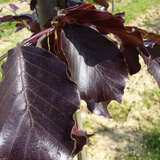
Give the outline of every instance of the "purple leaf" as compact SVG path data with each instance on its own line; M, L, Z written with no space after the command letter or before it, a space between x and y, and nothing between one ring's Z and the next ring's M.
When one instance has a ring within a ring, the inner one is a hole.
M15 5L16 4L11 3L9 5L11 9L13 9L15 12L20 8Z
M66 65L55 56L44 50L39 48L27 47L19 47L8 52L8 60L3 66L4 78L0 86L0 159L13 160L68 160L72 159L73 155L80 151L86 142L86 136L80 135L73 132L73 137L76 136L76 140L83 138L83 143L75 143L71 137L71 132L74 126L73 115L79 107L80 101L77 89L74 83L69 80L66 75Z
M157 82L160 88L160 46L158 45L154 45L152 48L148 46L148 47L145 48L147 49L149 54L151 55L149 56L145 56L142 51L141 55L142 56L145 63L147 65L148 71L154 78ZM146 41L145 43L147 43Z
M31 0L30 5L30 9L33 10L36 8L37 0Z
M112 100L116 100L120 103L122 97L125 85L125 80L128 74L127 69L122 56L119 50L115 44L111 41L100 34L94 30L90 28L78 25L66 25L61 35L62 47L63 52L66 57L68 63L69 71L71 75L71 80L75 82L77 85L81 95L81 98L87 101L91 101L97 103L101 102L105 102L109 103ZM99 114L104 115L104 105L98 105L97 108L99 110ZM107 113L107 109L105 112ZM96 106L92 107L95 108Z
M10 15L2 17L0 17L0 24L7 22L15 22L13 21L21 22L21 24L23 23L25 27L26 25L24 22L24 21L29 25L30 29L31 32L36 33L40 32L40 25L35 18L33 14L21 14L23 15L18 15L14 16Z
M134 47L125 47L122 51L122 53L124 57L126 64L128 68L129 73L132 75L140 71L141 67L140 63L139 62L139 56L138 58L139 54L139 51Z
M95 114L100 115L101 115L108 118L112 118L112 117L108 111L107 109L106 111L106 108L108 104L107 102L103 102L97 103L92 99L93 100L88 100L86 101L88 109Z

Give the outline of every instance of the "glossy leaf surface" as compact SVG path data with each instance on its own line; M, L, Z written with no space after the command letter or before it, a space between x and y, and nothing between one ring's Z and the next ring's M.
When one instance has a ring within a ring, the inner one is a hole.
M125 79L127 76L127 68L125 64L122 56L120 52L115 43L106 38L94 30L88 27L77 25L67 25L61 35L62 47L63 52L67 59L69 70L71 74L71 78L78 86L82 99L88 101L92 100L92 102L96 103L100 102L104 102L104 101L108 103L112 100L116 100L120 103L125 85ZM103 112L100 111L99 115L100 114L104 115ZM95 108L96 106L92 107Z
M133 27L125 27L124 24L124 17L120 14L112 15L111 13L97 10L93 5L89 4L84 4L74 8L68 8L63 11L63 12L65 15L62 20L70 24L81 24L90 25L90 26L94 25L100 33L105 34L112 33L117 36L119 37L119 39L123 45L123 46L136 47L143 44L143 40L141 35L140 32Z
M28 47L19 47L8 52L8 60L3 66L4 78L0 85L0 155L0 159L11 160L67 160L72 159L73 154L77 153L85 143L84 140L82 144L77 143L78 146L74 145L74 141L71 137L71 131L74 125L73 116L74 112L79 108L80 101L76 86L73 82L69 81L66 75L66 65L53 55L43 49Z

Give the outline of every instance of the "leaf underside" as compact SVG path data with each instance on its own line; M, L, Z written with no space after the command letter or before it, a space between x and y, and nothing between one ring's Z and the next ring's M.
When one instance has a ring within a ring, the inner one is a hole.
M62 47L63 52L66 57L68 64L69 71L71 74L71 80L76 83L80 92L81 98L85 100L89 103L89 108L91 111L96 110L96 104L94 103L105 102L108 104L111 100L116 100L120 103L125 85L125 80L127 76L128 72L125 63L121 54L115 43L110 40L94 30L88 27L77 25L66 25L63 30L61 35ZM97 105L97 114L108 116L107 115L108 112L104 106L105 105Z
M4 78L0 86L0 155L0 159L15 160L67 160L72 159L75 149L78 153L84 144L84 142L75 148L74 142L70 135L74 124L73 117L74 112L79 108L80 100L75 84L69 80L66 75L66 65L53 55L43 49L28 47L19 47L9 51L7 61L3 66Z

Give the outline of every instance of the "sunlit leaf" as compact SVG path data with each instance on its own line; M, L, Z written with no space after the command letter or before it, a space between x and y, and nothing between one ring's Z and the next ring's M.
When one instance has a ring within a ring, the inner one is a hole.
M81 98L87 101L93 100L91 101L95 103L104 102L108 103L112 100L116 100L120 103L125 85L125 79L127 76L127 68L124 62L123 56L121 54L115 43L106 38L94 30L90 28L78 25L67 25L61 35L62 47L63 52L66 57L69 67L69 71L71 75L71 79L77 84L81 95ZM97 113L103 115L103 113ZM103 108L105 107L100 107Z
M81 143L74 142L71 136L71 132L74 125L73 114L79 107L80 101L77 89L74 83L69 80L66 75L66 65L53 55L43 49L28 47L19 47L8 52L8 61L3 66L4 75L2 83L0 85L0 155L0 159L13 160L70 160L74 154L80 151L80 150L86 142L84 135L83 139L84 141ZM73 132L77 138L80 137Z

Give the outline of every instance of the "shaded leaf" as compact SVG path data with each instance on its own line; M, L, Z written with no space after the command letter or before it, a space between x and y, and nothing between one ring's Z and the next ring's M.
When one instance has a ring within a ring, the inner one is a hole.
M122 20L123 23L125 23L125 12L121 12L114 15L119 16L120 16Z
M139 56L138 58L139 52L136 48L132 47L125 47L122 52L123 55L125 59L126 65L128 66L128 70L131 75L136 73L140 71L141 67L140 63L139 62Z
M145 41L150 41L155 40L159 42L160 40L160 35L150 32L147 31L143 29L141 29L137 27L126 27L128 31L129 30L132 30L134 28L134 30L139 31L137 32L141 33L141 35Z
M148 55L148 57L143 54L143 51L141 54L142 58L143 56L144 61L147 66L148 71L154 78L157 82L160 88L160 46L158 45L154 45L152 49L150 46L146 47L150 55L149 57Z
M89 144L88 139L90 137L94 135L92 134L88 135L85 131L81 130L78 129L76 125L75 125L72 130L72 136L76 141L76 146L78 147L76 147L74 152L77 154L82 148L84 144Z
M64 10L64 13L66 13L66 16L62 19L65 21L69 23L77 23L82 24L95 25L100 32L103 33L109 33L118 29L124 30L124 27L122 21L125 21L119 16L115 16L107 12L96 10L94 6L92 5L84 5L84 4L74 9L70 8L72 9L67 8L69 9Z
M94 25L100 33L105 34L112 33L117 36L119 37L119 39L122 43L123 47L127 46L131 47L135 47L143 45L143 40L140 31L134 29L134 27L126 27L123 25L124 21L124 17L123 16L118 14L116 15L112 15L111 13L97 10L93 5L84 5L84 4L74 8L69 8L64 10L63 13L66 14L62 19L69 24L83 24L92 26Z
M91 5L80 5L80 6L73 8L69 8L64 11L64 14L66 14L62 19L62 21L64 21L69 24L84 24L89 26L93 26L102 34L106 34L110 33L114 34L114 35L120 43L123 55L128 68L128 70L130 74L134 74L138 72L139 71L141 67L140 66L138 57L139 53L136 48L141 47L146 55L147 55L147 53L144 46L144 40L146 37L148 38L154 37L159 38L159 36L151 33L147 37L147 33L140 29L136 27L125 27L124 24L125 20L124 19L124 14L119 14L113 15L108 12L99 11Z
M72 138L71 137L71 132L74 125L73 116L74 112L79 108L80 101L76 86L73 82L69 81L66 75L66 65L53 55L43 49L30 47L19 47L8 52L8 61L3 65L4 77L0 87L0 159L13 160L68 160L73 158L71 157L81 149L85 142L78 144L81 146L75 146ZM80 137L74 133L77 137Z
M33 10L35 9L37 4L37 0L31 0L30 5L30 9Z
M87 101L91 100L96 103L102 102L106 102L106 100L108 104L111 100L116 100L120 103L125 85L125 79L127 76L127 68L121 55L119 50L115 44L111 41L100 34L94 30L90 28L78 25L66 25L61 35L62 47L63 52L66 57L69 67L69 71L71 75L71 79L77 84L81 95L81 98Z

